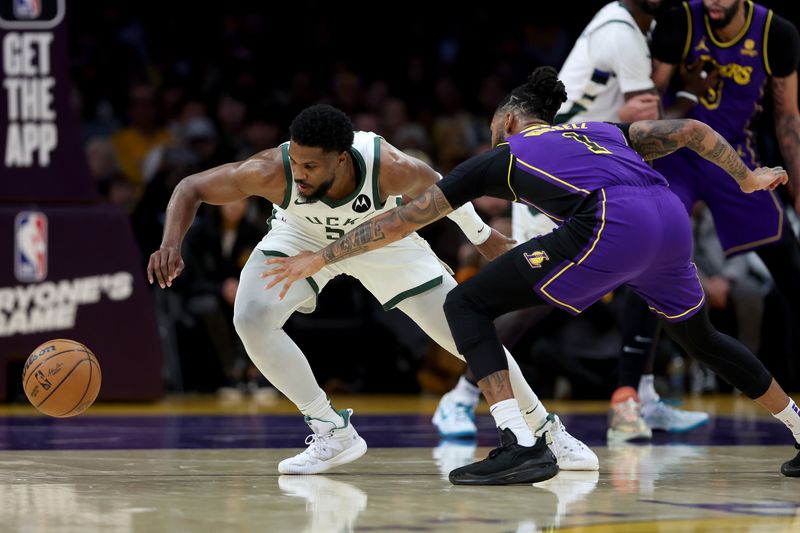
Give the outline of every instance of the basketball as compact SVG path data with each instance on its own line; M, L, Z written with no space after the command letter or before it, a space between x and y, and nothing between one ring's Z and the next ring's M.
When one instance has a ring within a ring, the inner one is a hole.
M92 405L98 395L101 383L101 372L97 359L90 349L79 342L67 339L54 339L39 345L28 358L24 366L22 376L23 388L28 399L34 407L46 415L62 418L76 416Z

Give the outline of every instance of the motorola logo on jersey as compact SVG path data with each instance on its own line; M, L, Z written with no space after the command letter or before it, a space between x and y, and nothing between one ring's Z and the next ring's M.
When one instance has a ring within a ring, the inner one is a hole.
M371 202L368 196L364 194L360 194L354 201L352 205L352 210L358 213L363 213L367 211L371 208Z

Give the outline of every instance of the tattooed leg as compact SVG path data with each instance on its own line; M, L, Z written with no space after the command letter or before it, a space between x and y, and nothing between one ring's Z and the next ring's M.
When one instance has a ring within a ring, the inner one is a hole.
M501 401L514 398L508 370L501 370L493 373L478 381L478 385L487 401L490 406Z

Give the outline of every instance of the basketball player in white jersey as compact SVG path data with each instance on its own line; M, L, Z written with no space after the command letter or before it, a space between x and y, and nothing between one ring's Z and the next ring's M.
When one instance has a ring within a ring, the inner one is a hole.
M162 245L151 256L146 270L151 284L156 280L161 288L169 287L184 267L179 248L201 202L220 204L255 195L264 197L275 206L269 230L242 270L234 311L234 324L252 360L268 380L298 407L313 433L307 440L307 450L278 464L281 474L316 474L355 460L366 452L367 446L351 424L352 409L334 410L323 390L319 387L303 353L281 328L293 312L313 312L318 292L336 275L348 274L358 279L386 309L399 308L444 349L459 357L443 311L444 298L457 283L424 240L414 233L379 251L338 263L293 286L283 299L279 298L280 288L265 290L261 275L268 257L294 255L300 251L321 249L363 221L398 204L403 195L415 197L441 177L422 162L400 152L374 133L354 132L347 115L328 105L315 105L300 112L290 127L291 141L255 155L245 161L227 164L184 178L175 189L168 205ZM514 390L529 426L538 436L548 432L554 440L569 440L573 447L587 448L568 434L546 411L509 355L509 364ZM486 226L469 203L450 217L489 260L509 250L514 241Z

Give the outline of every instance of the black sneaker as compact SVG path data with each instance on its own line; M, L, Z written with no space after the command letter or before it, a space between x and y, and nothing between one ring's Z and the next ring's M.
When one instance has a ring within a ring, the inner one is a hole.
M781 467L781 472L784 476L791 477L800 477L800 451L793 459L792 459L784 463ZM796 449L800 450L800 444L795 444Z
M454 485L491 485L530 484L546 480L555 476L559 470L555 457L548 447L546 441L548 435L544 434L537 439L533 447L518 446L516 437L510 428L500 431L501 446L491 451L486 459L456 469L450 472L449 479Z

